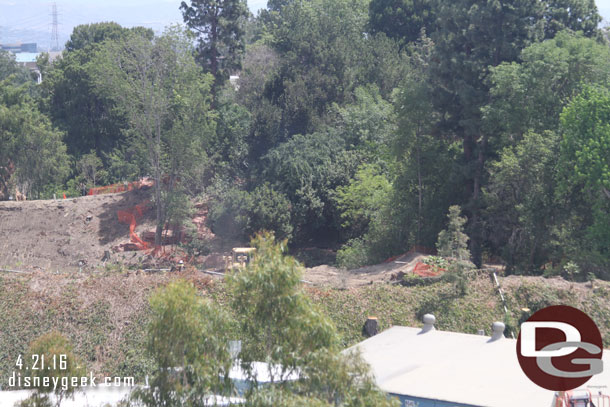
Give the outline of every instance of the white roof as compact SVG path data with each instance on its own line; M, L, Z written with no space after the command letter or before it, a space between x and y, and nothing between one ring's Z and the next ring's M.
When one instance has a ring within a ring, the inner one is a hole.
M383 332L356 345L347 351L358 349L362 356L370 365L378 386L385 392L400 395L481 406L500 407L529 406L549 407L553 405L554 392L541 388L530 381L521 370L516 353L516 340L504 338L494 341L485 336L440 331L434 330L422 334L422 328L410 328L397 326ZM605 371L601 374L593 377L585 386L610 386L610 355L607 350L604 354ZM606 387L604 393L610 393L610 387Z
M15 58L16 62L21 63L36 62L36 58L41 54L37 53L19 52L21 53L15 53Z
M273 365L263 362L254 362L251 364L252 372L252 378L260 384L275 382L292 381L299 379L299 371L289 371L283 372L280 365ZM233 380L238 380L247 381L251 378L247 371L243 369L238 360L238 362L233 365L229 373L229 377Z

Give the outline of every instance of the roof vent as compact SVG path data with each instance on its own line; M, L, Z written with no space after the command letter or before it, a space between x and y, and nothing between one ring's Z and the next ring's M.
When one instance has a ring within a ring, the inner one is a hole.
M483 329L479 329L477 333L477 335L481 336L485 336L485 331Z
M419 333L424 333L435 330L434 324L436 320L435 316L431 314L425 314L423 318L424 325L421 332Z
M492 336L490 340L491 341L495 341L504 338L504 336L505 324L501 322L494 322L492 325Z

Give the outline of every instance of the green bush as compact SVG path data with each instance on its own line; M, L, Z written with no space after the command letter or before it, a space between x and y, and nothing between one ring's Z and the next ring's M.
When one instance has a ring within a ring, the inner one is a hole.
M218 196L214 199L210 207L209 218L213 232L224 238L245 240L259 231L264 230L272 231L280 240L292 238L291 209L291 204L285 195L275 190L268 184L264 184L249 192L236 188L232 188Z
M286 196L272 188L269 184L264 184L254 190L250 195L250 205L248 209L249 220L247 229L250 235L262 230L273 231L275 235L279 240L290 239L292 236L293 228L291 222L291 215L292 205Z
M354 269L369 264L370 254L370 250L364 239L356 238L349 241L337 251L337 266L349 269Z

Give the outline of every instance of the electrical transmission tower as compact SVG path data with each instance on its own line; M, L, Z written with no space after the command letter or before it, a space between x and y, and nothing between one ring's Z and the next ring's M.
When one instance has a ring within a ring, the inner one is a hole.
M59 51L59 43L58 24L59 26L58 19L58 15L57 4L53 2L52 7L52 24L51 43L50 47L52 51Z

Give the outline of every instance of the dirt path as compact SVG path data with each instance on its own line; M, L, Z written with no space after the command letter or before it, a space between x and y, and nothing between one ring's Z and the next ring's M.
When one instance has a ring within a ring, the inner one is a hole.
M304 276L305 280L317 286L330 286L336 288L351 288L366 285L381 283L388 283L395 280L399 273L407 273L412 271L417 263L427 256L417 252L403 255L388 262L352 270L347 270L325 265L306 269Z

